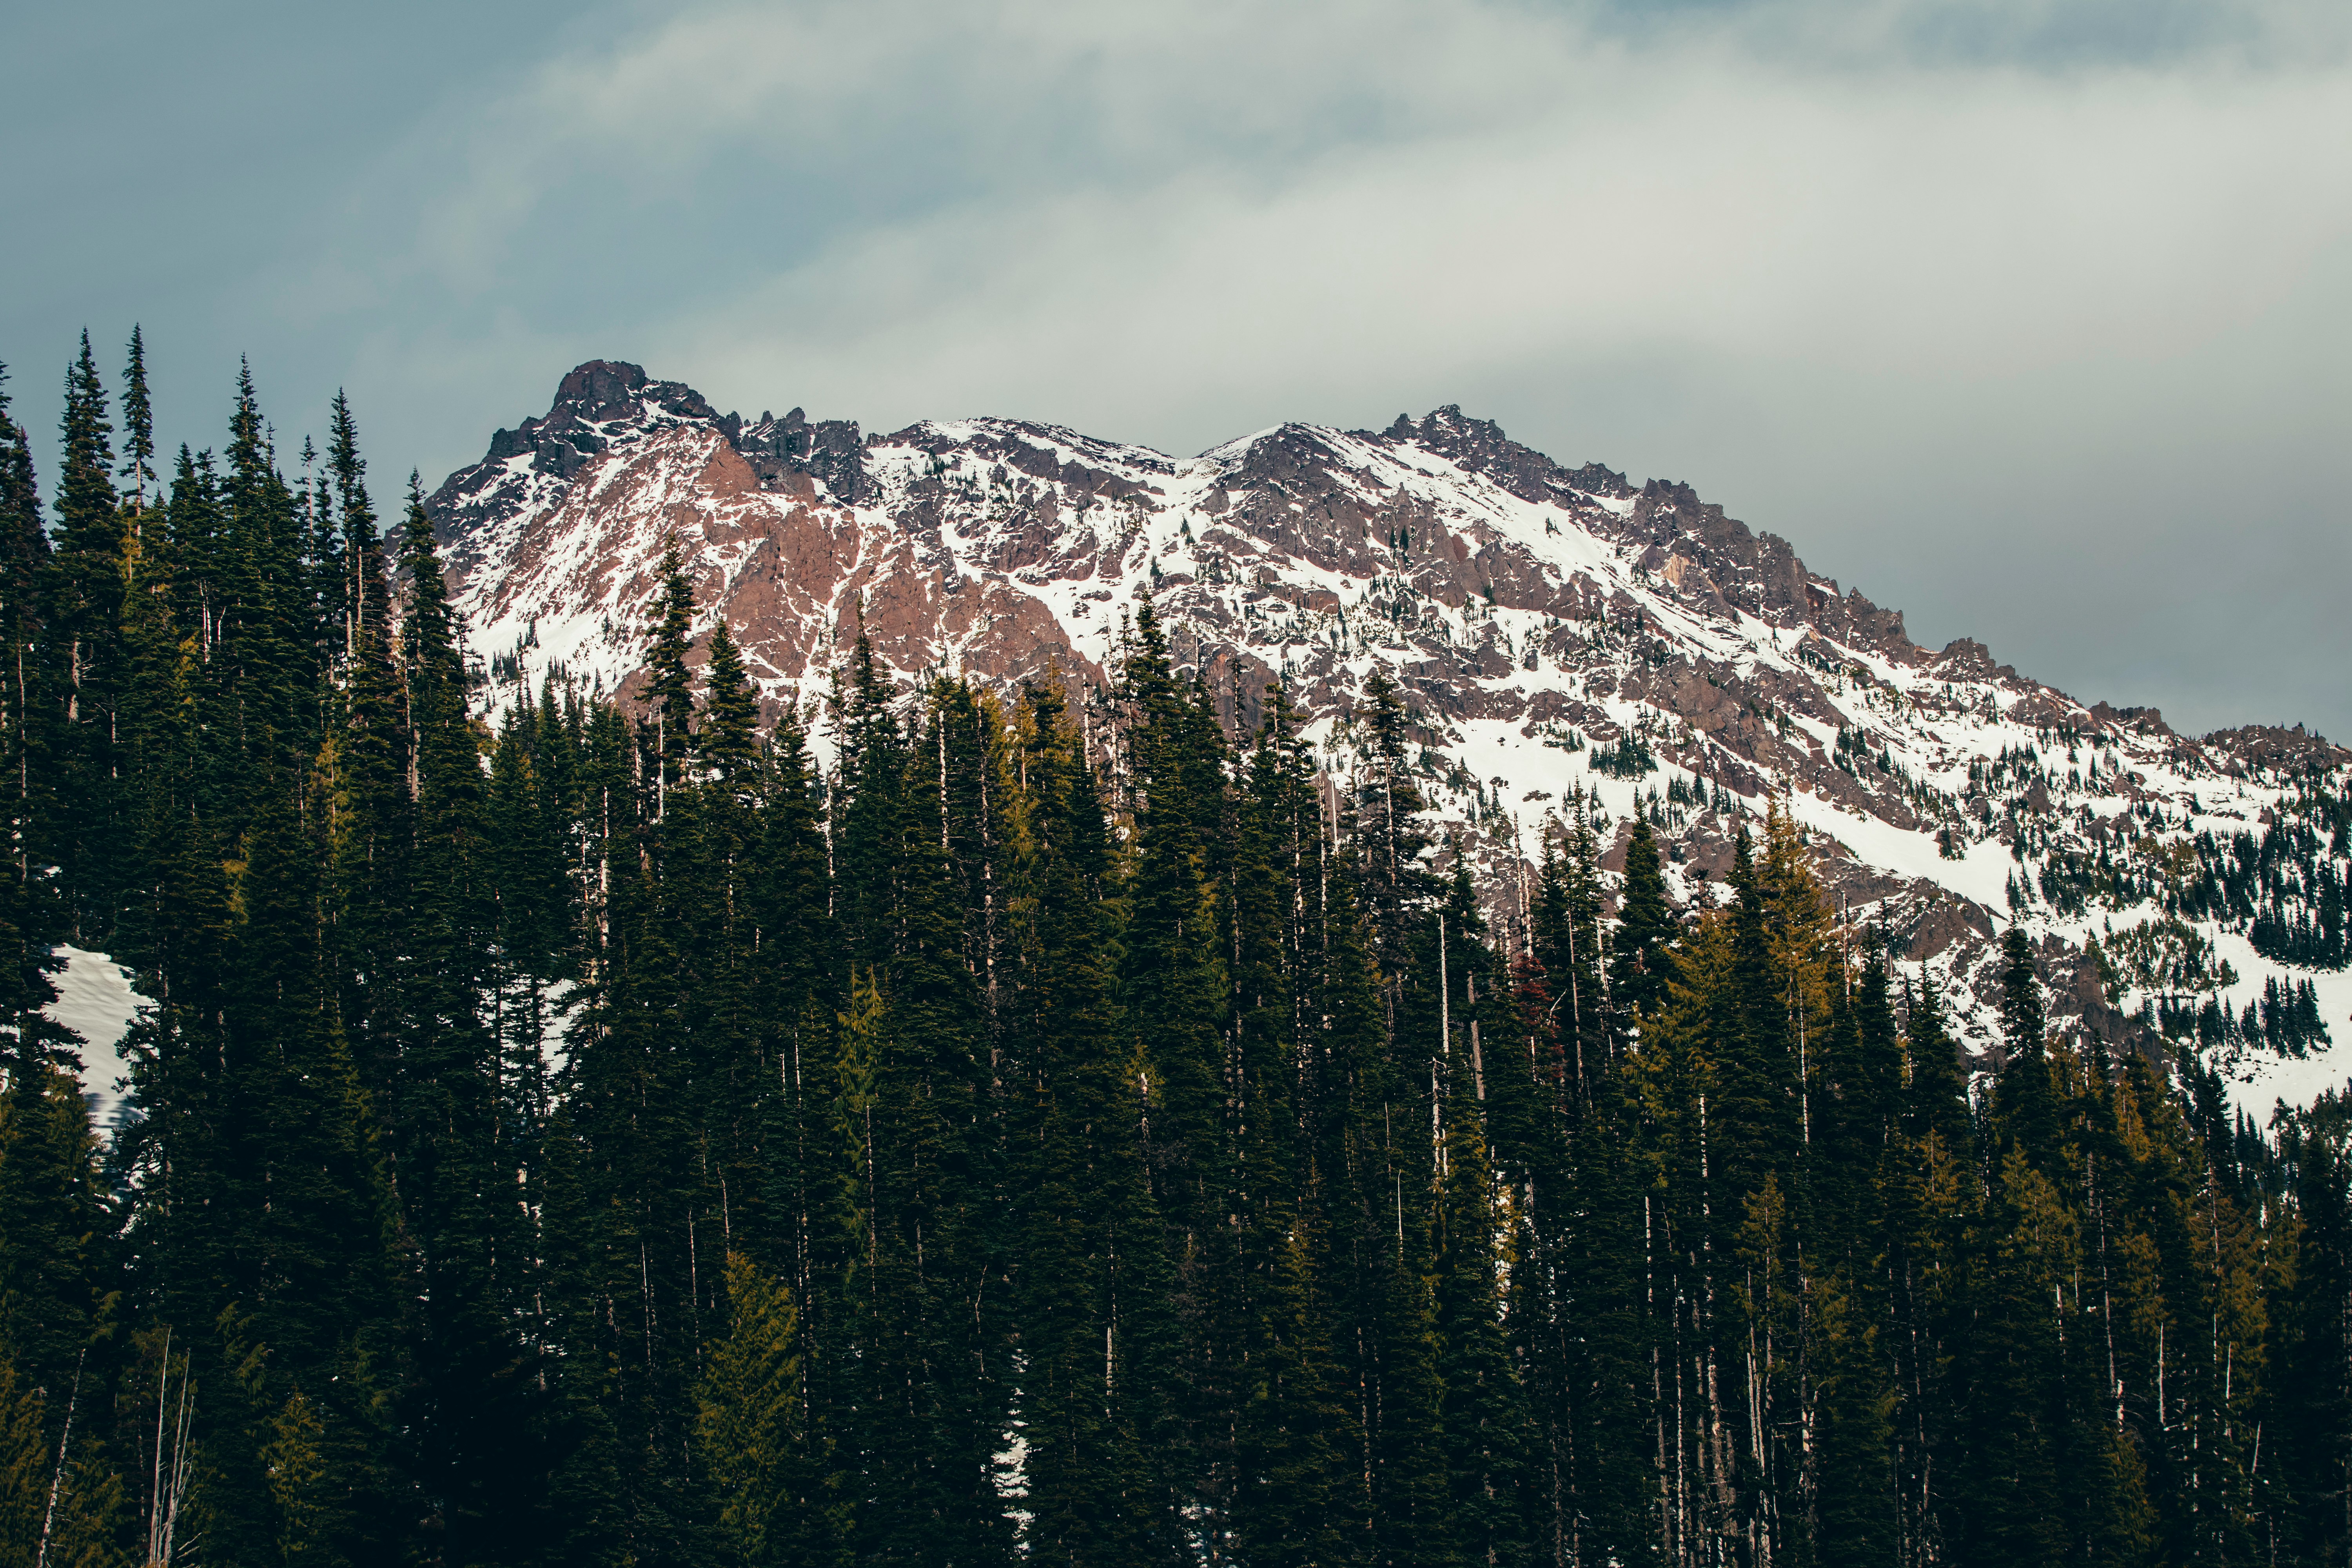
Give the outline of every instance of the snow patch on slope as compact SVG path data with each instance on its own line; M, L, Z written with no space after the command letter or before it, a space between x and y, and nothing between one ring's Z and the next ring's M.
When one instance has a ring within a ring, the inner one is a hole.
M111 1132L128 1088L129 1062L120 1054L119 1046L140 1013L153 1005L131 987L130 973L103 954L68 945L58 950L66 963L51 978L58 995L44 1011L47 1016L72 1030L80 1037L84 1097L100 1131Z

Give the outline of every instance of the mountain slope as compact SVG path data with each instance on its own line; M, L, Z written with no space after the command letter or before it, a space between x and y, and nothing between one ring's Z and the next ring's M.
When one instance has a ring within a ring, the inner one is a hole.
M1351 711L1370 671L1387 668L1419 713L1429 794L1508 920L1545 820L1581 810L1617 823L1643 811L1668 843L1675 895L1706 900L1729 865L1736 826L1782 791L1852 918L1951 986L1973 1046L1992 1044L1990 937L2013 912L2040 936L2054 1014L2120 1047L2153 1048L2149 1022L2193 1036L2233 1060L2248 1104L2336 1069L2321 1055L2283 1064L2274 1047L2313 1048L2307 1011L2337 1031L2352 1026L2352 978L2342 969L2352 817L2352 753L2295 729L2177 735L2155 710L2092 707L2024 677L1967 639L1930 651L1910 641L1900 616L1809 570L1783 539L1754 532L1682 485L1559 465L1451 406L1373 434L1287 424L1184 459L1017 420L932 421L865 438L854 424L719 415L692 389L597 361L567 374L548 416L496 436L483 462L452 475L431 502L492 708L553 671L609 693L632 694L664 542L675 537L694 578L701 637L724 615L769 705L816 702L860 622L902 679L958 671L1000 686L1047 669L1098 689L1141 595L1157 604L1180 659L1209 681L1237 735L1255 727L1267 682L1288 684L1336 777L1352 769Z

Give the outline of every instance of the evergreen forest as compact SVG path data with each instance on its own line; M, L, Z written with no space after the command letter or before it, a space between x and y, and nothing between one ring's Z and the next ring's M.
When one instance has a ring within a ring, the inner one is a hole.
M321 449L281 450L244 374L217 448L157 456L142 342L117 378L83 349L67 375L57 470L42 484L31 432L0 402L0 1563L31 1566L1336 1564L2144 1565L2352 1563L2352 1099L2335 1094L2257 1131L2194 1055L2110 1054L2049 1024L2032 945L2010 932L2000 1071L1970 1076L1935 987L1877 933L1840 924L1783 810L1749 814L1734 870L1696 910L1670 903L1652 829L1571 802L1505 920L1421 808L1409 700L1376 677L1349 720L1350 765L1318 758L1279 686L1256 732L1235 738L1145 605L1108 686L904 684L845 637L830 702L768 714L724 626L701 636L675 550L647 626L644 690L623 702L556 681L484 721L418 484L380 514L350 405L335 400ZM48 1016L68 947L112 955L152 1002L123 1044L131 1081L115 1126L93 1125L72 1035Z

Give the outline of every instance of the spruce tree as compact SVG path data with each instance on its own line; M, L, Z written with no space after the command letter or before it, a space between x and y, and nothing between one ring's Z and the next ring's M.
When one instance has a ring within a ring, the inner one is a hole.
M1442 1347L1438 1364L1451 1540L1423 1539L1423 1556L1440 1559L1448 1549L1470 1563L1513 1563L1528 1561L1531 1551L1520 1492L1529 1484L1534 1436L1517 1368L1512 1364L1503 1323L1496 1237L1500 1226L1477 1100L1463 1063L1448 1074L1437 1255L1436 1321Z
M708 657L708 704L693 746L700 762L724 788L740 794L751 788L757 759L756 726L760 706L728 627L722 621L713 633Z
M2050 1173L2058 1154L2059 1118L2045 1035L2046 1027L2032 944L2022 928L2013 923L2003 935L2003 954L2001 1021L2005 1058L1995 1099L1995 1112L2004 1146L2021 1148L2038 1168Z
M1637 816L1628 841L1619 923L1612 944L1610 997L1619 1011L1622 1030L1628 1035L1637 1029L1641 1014L1662 999L1670 972L1664 951L1674 938L1675 923L1667 898L1651 824Z
M340 1008L363 1081L387 1111L398 1099L397 1065L404 1029L396 970L376 960L406 947L407 914L418 868L412 864L415 833L411 761L413 750L406 700L394 663L395 634L373 505L351 406L339 393L331 409L328 467L342 534L338 579L348 583L337 639L341 644L341 709L320 754L329 786L330 939L334 950Z
M1924 968L1907 1010L1904 1039L1909 1083L1905 1100L1905 1130L1916 1140L1936 1133L1948 1154L1964 1151L1970 1138L1967 1087L1961 1066L1961 1048L1946 1027L1944 1008L1938 987Z
M551 1494L557 1514L605 1488L612 1492L593 1504L612 1539L580 1542L573 1551L633 1555L640 1562L688 1563L704 1555L710 1515L704 1477L692 1459L697 1364L705 1331L713 1327L727 1238L708 1218L719 1205L701 1145L689 927L684 904L691 880L672 882L667 873L691 856L691 800L681 791L677 821L656 820L664 795L660 752L638 749L620 714L600 706L587 727L578 779L586 826L590 902L583 964L591 978L569 1037L562 1108L547 1131L551 1241L547 1288L561 1303L553 1331L566 1352ZM616 1299L631 1303L625 1319L604 1309Z
M42 1012L57 994L49 976L60 966L56 946L65 933L66 917L51 879L37 874L56 806L55 722L41 664L46 630L37 593L49 564L47 538L41 527L27 434L8 417L4 368L0 366L0 770L1 826L5 832L5 858L0 858L0 1028L5 1028L12 1084L27 1092L55 1067L70 1041Z
M1093 771L1079 752L1058 692L1033 686L1025 695L1028 847L1020 873L1026 898L1017 1037L1027 1045L1010 1065L1012 1131L1024 1152L1010 1174L1027 1200L1018 1209L1023 1357L1018 1415L1028 1447L1025 1549L1029 1556L1076 1562L1137 1561L1173 1552L1181 1531L1159 1445L1169 1428L1161 1405L1176 1360L1165 1236L1141 1150L1141 1088L1118 1029L1106 955L1111 931L1109 846Z
M1547 836L1530 920L1531 944L1549 993L1549 1014L1559 1040L1559 1066L1570 1108L1580 1115L1602 1079L1615 1042L1603 976L1601 903L1597 846L1589 824L1580 816L1562 842L1559 835Z
M50 542L40 521L40 506L27 432L8 416L5 364L0 364L0 634L5 635L5 658L0 661L0 689L5 689L5 797L10 803L10 845L25 845L37 826L35 789L42 790L41 811L47 811L46 795L51 773L43 739L49 710L41 681L42 626L37 594L46 578Z
M2271 1422L2285 1494L2279 1521L2284 1555L2308 1563L2341 1562L2352 1548L2352 1162L2347 1159L2347 1095L2330 1090L2283 1129L2281 1153L2294 1161L2297 1216L2293 1279L2281 1302Z
M537 1486L538 1373L513 1328L539 1285L525 1265L531 1250L513 1182L523 1151L503 1112L502 1052L484 1007L493 927L478 735L467 710L466 668L420 485L412 473L401 531L399 560L404 588L399 649L411 795L406 821L414 837L397 857L408 874L402 933L408 955L398 986L398 1068L388 1099L390 1143L408 1234L418 1251L425 1302L415 1360L428 1442L419 1462L443 1531L467 1555L509 1558L529 1550ZM365 610L373 562L362 565L360 608Z
M153 466L155 453L152 402L147 379L142 332L136 323L127 349L122 403L124 446L120 478L130 481L134 529L151 504L151 490L156 490L158 476Z
M1887 1213L1890 1338L1900 1388L1906 1392L1895 1413L1903 1538L1916 1550L1940 1548L1958 1532L1962 1521L1950 1510L1954 1479L1964 1474L1962 1384L1972 1321L1969 1284L1979 1247L1982 1187L1975 1132L1958 1062L1960 1049L1946 1031L1940 998L1932 978L1924 973L1910 1000L1903 1044L1908 1073L1899 1138L1891 1147L1883 1192Z
M1408 731L1412 721L1402 693L1383 669L1375 668L1362 692L1366 710L1356 721L1363 731L1361 768L1357 783L1355 827L1360 865L1359 879L1374 953L1384 968L1393 973L1402 968L1419 907L1430 893L1429 874L1420 862L1431 838L1416 819L1426 805L1412 774Z
M221 1090L220 1189L230 1205L218 1353L231 1386L221 1389L247 1477L264 1479L226 1533L240 1553L273 1546L357 1560L370 1556L412 1502L397 1475L383 1402L402 1380L394 1213L371 1112L320 986L315 869L299 785L283 779L261 790L240 886Z
M646 700L649 720L656 731L661 788L666 791L685 782L686 763L693 744L691 678L686 662L691 641L693 612L692 589L674 535L667 539L659 566L660 581L656 602L657 619L648 654Z
M1331 1562L1348 1552L1360 1514L1360 1420L1347 1400L1339 1360L1340 1279L1332 1263L1330 1192L1315 1161L1317 1132L1339 1095L1316 1005L1328 886L1321 804L1298 714L1278 685L1265 692L1263 721L1237 805L1230 873L1234 1000L1228 1111L1234 1143L1224 1204L1234 1247L1226 1310L1236 1329L1226 1346L1239 1406L1224 1466L1202 1489L1224 1508L1236 1553L1248 1561Z
M114 1216L99 1165L99 1147L73 1069L80 1065L64 1043L71 1037L55 1026L27 1028L19 1024L7 1056L5 1121L0 1121L0 1345L41 1406L41 1424L52 1446L59 1440L70 1387L83 1370L89 1351L110 1331Z
M1244 1237L1229 1115L1235 1084L1225 1016L1231 982L1224 961L1232 915L1215 871L1227 805L1221 737L1206 701L1174 673L1157 617L1148 602L1139 610L1135 645L1124 668L1124 695L1134 715L1127 735L1133 847L1120 973L1126 1037L1151 1088L1144 1108L1156 1205L1170 1227L1164 1253L1175 1264L1184 1339L1181 1395L1170 1403L1180 1426L1167 1436L1181 1446L1174 1471L1208 1479L1195 1506L1222 1513L1231 1494L1229 1442L1242 1396Z
M1894 1482L1894 1413L1898 1400L1888 1372L1883 1331L1853 1278L1833 1273L1818 1282L1813 1329L1822 1347L1820 1384L1820 1431L1811 1550L1819 1563L1891 1568L1901 1560L1897 1494Z
M1806 1086L1793 992L1800 980L1782 961L1774 916L1783 890L1773 886L1769 866L1757 863L1743 832L1730 879L1738 897L1727 924L1727 969L1716 987L1706 1024L1718 1086L1711 1160L1722 1173L1718 1190L1736 1205L1758 1191L1769 1173L1795 1173L1807 1136Z
M751 1567L791 1561L787 1554L800 1424L798 1316L791 1294L741 1253L729 1253L726 1267L727 1325L713 1345L699 1388L697 1440L711 1476L719 1508L718 1540L728 1562Z
M54 500L58 526L44 587L45 652L55 706L58 778L52 845L64 876L68 908L75 932L87 945L103 945L110 933L121 876L117 722L122 679L123 524L115 490L107 395L84 331L77 362L68 374L61 431L62 459Z

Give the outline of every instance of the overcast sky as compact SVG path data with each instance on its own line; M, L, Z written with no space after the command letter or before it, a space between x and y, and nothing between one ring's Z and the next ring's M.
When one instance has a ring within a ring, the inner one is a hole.
M967 1L774 5L0 3L0 358L50 475L60 378L85 323L111 370L135 319L145 326L164 442L218 443L239 353L289 447L348 387L382 493L414 464L429 480L480 455L493 428L543 411L559 374L587 357L629 358L747 413L793 406L888 430L924 416L1021 415L1185 454L1287 418L1360 427L1454 402L1560 459L1675 479L1793 542L1811 566L1903 611L1922 643L1966 636L2084 700L2159 705L2182 728L2298 720L2352 737L2352 8L2336 0L1598 0Z

